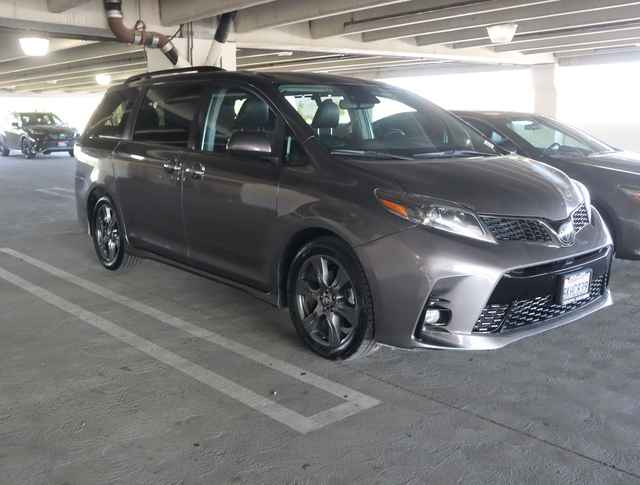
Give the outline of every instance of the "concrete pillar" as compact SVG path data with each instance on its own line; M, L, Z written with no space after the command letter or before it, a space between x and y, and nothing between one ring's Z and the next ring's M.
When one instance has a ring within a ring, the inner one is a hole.
M557 114L557 91L556 80L557 64L549 64L535 65L531 68L534 93L534 107L535 113L550 117L555 118Z
M224 44L215 43L217 51L220 55L216 65L227 70L236 70L236 44L232 42L228 42ZM212 45L215 41L212 39L194 39L193 48L193 65L201 66L207 64L207 58L210 53ZM146 49L147 57L148 70L152 71L170 69L174 67L159 49ZM179 62L186 62L188 57L187 54L187 44L186 39L172 39L179 53ZM187 64L175 66L176 67L186 67Z

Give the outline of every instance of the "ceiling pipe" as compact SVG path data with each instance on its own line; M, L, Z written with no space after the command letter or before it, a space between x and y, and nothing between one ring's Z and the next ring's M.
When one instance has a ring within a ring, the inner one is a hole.
M206 59L205 64L209 66L217 66L219 63L223 53L222 45L227 42L237 11L226 13L220 16L218 22L218 26L209 52Z
M140 29L132 29L127 27L124 23L122 8L122 0L103 0L109 27L118 41L125 43L144 46L148 48L159 48L171 63L174 66L178 65L184 66L185 62L179 58L179 54L177 49L168 36L154 32L147 32L144 28ZM187 67L190 64L186 63Z

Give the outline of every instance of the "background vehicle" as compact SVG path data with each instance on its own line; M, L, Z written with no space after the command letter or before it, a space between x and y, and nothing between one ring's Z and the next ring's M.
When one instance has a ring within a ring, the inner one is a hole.
M135 77L108 92L77 146L77 207L80 220L89 227L100 263L109 270L122 269L143 255L240 287L278 306L288 306L295 328L308 347L326 358L345 358L366 353L378 342L405 348L454 348L491 349L570 322L611 304L608 282L612 240L597 211L592 211L587 190L558 170L520 157L502 157L488 140L449 113L412 94L382 84L346 78L307 74L254 74L193 67L185 71L166 71Z
M48 154L56 152L67 152L73 157L75 141L78 135L76 130L67 126L54 113L22 112L20 113L10 113L3 118L0 141L0 149L5 156L9 155L9 150L20 150L28 158L33 158L39 154Z
M588 187L594 204L607 222L615 242L616 256L622 259L640 259L640 155L619 150L577 130L542 116L522 113L490 112L457 112L456 114L483 133L497 145L507 150L548 164L558 168Z

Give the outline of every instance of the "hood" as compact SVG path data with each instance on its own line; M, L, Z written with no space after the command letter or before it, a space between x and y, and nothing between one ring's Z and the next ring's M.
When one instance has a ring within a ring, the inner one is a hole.
M32 133L46 134L61 135L72 136L76 131L72 128L68 127L59 125L28 125L24 127L25 132Z
M540 218L557 221L566 219L582 200L581 196L572 183L569 177L562 172L543 163L517 156L502 156L500 157L484 157L406 161L397 160L389 161L351 161L348 162L378 176L397 183L408 193L414 193L451 201L473 209L477 214L515 216Z

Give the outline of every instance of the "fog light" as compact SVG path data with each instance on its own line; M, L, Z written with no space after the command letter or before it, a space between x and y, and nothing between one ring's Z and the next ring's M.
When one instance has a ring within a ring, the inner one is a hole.
M438 309L427 309L424 316L423 323L428 325L432 325L436 324L440 321L441 317L441 311Z

